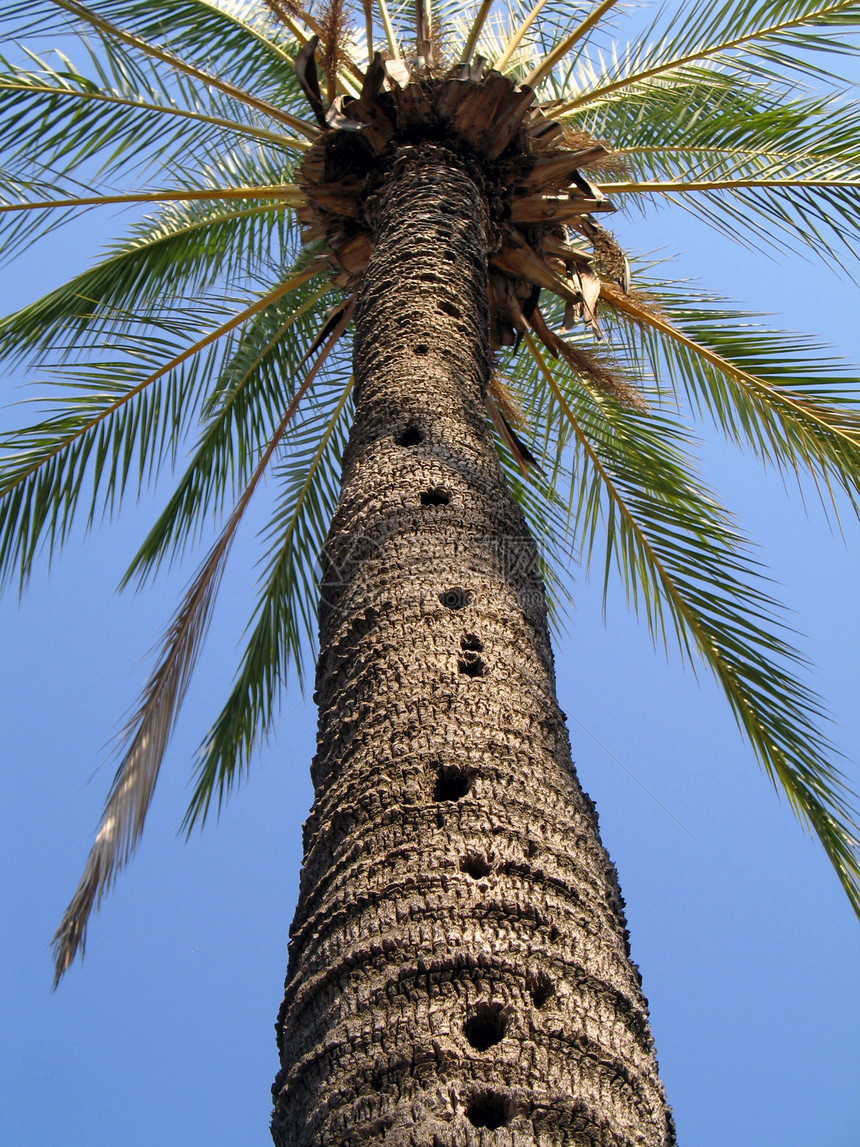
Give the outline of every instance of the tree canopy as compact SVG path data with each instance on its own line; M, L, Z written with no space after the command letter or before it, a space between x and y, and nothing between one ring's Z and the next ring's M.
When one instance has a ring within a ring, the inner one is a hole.
M0 354L42 381L39 411L4 433L0 493L0 573L8 584L25 585L35 560L60 548L74 526L93 522L166 472L176 473L174 490L126 573L126 584L142 584L200 540L215 519L221 530L164 633L160 657L125 735L97 843L58 936L58 975L84 942L88 913L133 851L243 512L267 474L277 488L273 517L261 540L262 575L233 689L200 746L186 825L189 829L230 794L277 715L289 667L303 674L315 634L316 561L337 495L337 469L350 421L349 303L361 274L361 250L334 240L310 161L328 132L366 129L358 110L376 57L380 90L400 105L412 89L433 92L434 130L476 147L442 104L441 84L507 77L505 92L533 95L532 147L539 160L574 154L580 199L554 184L507 183L502 195L514 227L497 266L505 282L528 281L543 295L525 322L523 300L502 308L490 410L502 462L542 551L554 619L563 625L574 565L596 570L607 588L616 578L657 644L714 674L762 766L827 852L856 910L860 910L860 864L852 804L779 604L754 551L696 469L694 423L703 418L735 444L818 495L825 514L844 496L856 508L860 438L855 377L813 338L776 331L769 322L671 276L671 265L619 247L602 214L610 207L632 215L647 249L647 213L657 204L694 213L724 241L826 261L852 273L858 216L860 122L847 77L859 8L849 3L733 3L708 11L684 5L615 46L613 0L591 7L548 2L463 15L457 6L369 6L358 20L336 3L312 13L288 4L39 0L10 4L0 18L3 256L11 259L85 211L134 208L130 226L73 280L0 321ZM531 245L532 210L567 229ZM323 83L314 91L317 44Z

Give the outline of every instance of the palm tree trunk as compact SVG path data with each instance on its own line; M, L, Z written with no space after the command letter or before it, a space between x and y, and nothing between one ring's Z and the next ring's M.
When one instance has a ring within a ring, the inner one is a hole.
M558 703L536 547L506 486L482 409L489 371L486 208L478 177L446 150L402 148L370 205L377 241L355 311L356 415L343 466L342 491L323 557L317 697L319 708L318 750L312 768L316 799L304 831L305 856L278 1032L282 1069L276 1082L273 1136L278 1147L328 1144L464 1145L481 1144L670 1145L675 1139L658 1074L639 976L629 957L622 903L613 867L599 841L595 812L573 773L566 727Z

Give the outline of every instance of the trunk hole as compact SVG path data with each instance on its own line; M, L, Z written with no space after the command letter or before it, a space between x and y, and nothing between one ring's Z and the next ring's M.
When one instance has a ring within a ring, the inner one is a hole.
M527 977L527 987L535 1008L541 1010L555 994L555 983L547 973L541 971Z
M471 789L474 778L474 774L457 766L441 766L436 777L434 788L434 800L448 802L457 801L466 795Z
M506 1125L510 1122L511 1114L511 1107L506 1096L502 1093L496 1092L483 1092L470 1098L466 1108L466 1117L474 1127L493 1130Z
M470 633L465 633L461 639L461 647L464 651L483 652L484 647L483 644L477 635Z
M402 447L412 447L420 444L424 441L424 436L421 430L414 426L409 426L400 434L396 440L397 444Z
M471 592L458 586L454 586L442 591L439 596L441 602L447 609L458 610L463 608L471 602Z
M508 1024L508 1015L501 1004L480 1004L475 1007L473 1015L469 1018L464 1026L464 1033L469 1044L477 1051L485 1051L502 1040L506 1032Z
M479 879L488 875L493 871L493 867L487 857L476 852L470 852L461 858L459 865L461 871L465 873L474 879Z
M440 506L449 504L452 496L446 491L442 489L432 489L422 493L420 497L421 506Z
M485 663L479 656L473 655L459 659L458 668L460 673L472 678L484 677L487 668Z
M455 304L444 300L437 302L437 309L454 318L461 318L461 309Z
M428 355L430 349L429 345L424 343L418 343L413 348L413 353L420 356Z

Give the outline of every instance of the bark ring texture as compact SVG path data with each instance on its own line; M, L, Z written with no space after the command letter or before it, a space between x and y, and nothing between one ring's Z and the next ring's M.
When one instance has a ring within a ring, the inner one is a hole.
M614 870L598 838L595 812L573 773L567 730L558 705L537 551L503 477L482 408L489 372L486 215L481 189L449 156L400 154L378 191L372 214L377 237L355 310L356 418L343 462L342 490L321 563L318 750L312 767L316 799L304 830L305 854L284 999L277 1026L282 1067L274 1087L273 1138L280 1147L327 1145L666 1147L674 1143L637 971L629 958L623 908Z

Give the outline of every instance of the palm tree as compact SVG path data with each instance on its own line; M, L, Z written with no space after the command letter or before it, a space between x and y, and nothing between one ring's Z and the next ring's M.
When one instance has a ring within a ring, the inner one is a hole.
M858 220L860 122L833 69L859 13L839 0L730 4L704 17L692 6L642 32L624 52L602 52L601 24L616 0L581 9L548 2L462 16L458 7L364 5L359 22L336 0L312 12L285 0L262 5L201 0L33 0L7 7L0 29L42 40L75 31L86 68L58 53L3 64L5 251L21 251L60 221L101 205L143 205L132 230L87 271L2 321L0 352L54 376L44 416L4 437L0 572L23 585L41 548L62 545L77 513L109 507L176 462L179 445L197 432L190 460L124 579L141 583L200 536L213 513L225 521L165 633L160 658L127 729L99 834L55 939L57 980L84 946L89 913L137 845L164 751L207 628L222 574L245 509L269 472L278 479L260 596L235 686L200 750L188 829L228 796L274 718L288 663L300 669L318 620L316 786L281 1014L273 1134L276 1142L482 1143L503 1126L518 1143L674 1143L615 873L598 838L595 811L577 783L555 687L548 623L564 615L569 567L603 539L606 580L615 569L654 637L713 671L763 768L824 846L855 909L860 911L860 864L850 801L767 586L729 517L692 469L690 419L699 414L776 469L813 478L826 505L839 487L856 506L860 429L851 388L811 341L751 326L748 317L626 255L600 218L621 206L635 213L655 199L692 211L729 238L850 259Z

